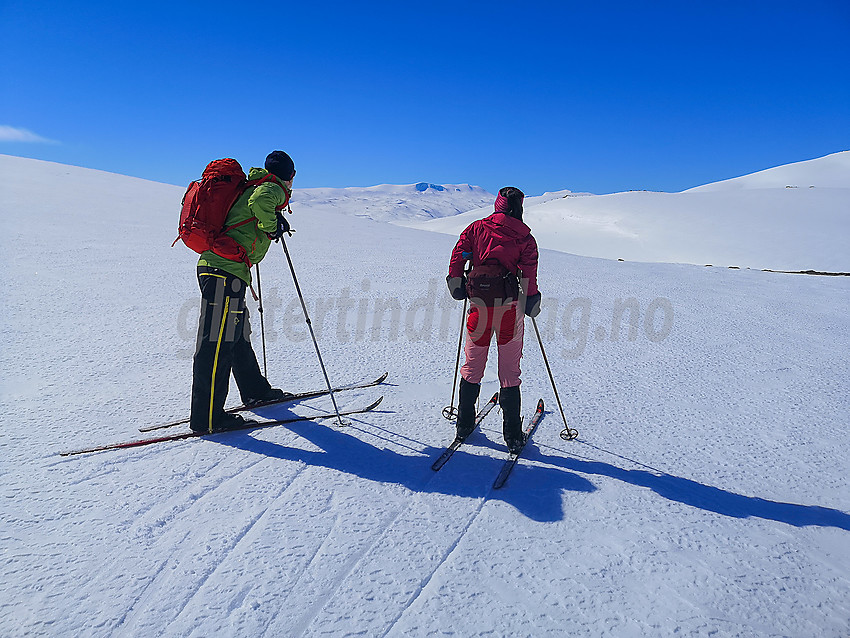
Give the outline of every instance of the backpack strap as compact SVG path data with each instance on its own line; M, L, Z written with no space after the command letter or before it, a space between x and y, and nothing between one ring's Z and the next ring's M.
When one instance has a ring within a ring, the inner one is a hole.
M281 187L285 194L285 203L275 208L275 212L279 212L284 210L289 206L289 202L291 197L291 193L280 180L281 179L269 172L264 176L260 178L252 180L247 180L243 190L253 186L258 186L263 183L271 181Z
M258 186L263 183L271 181L280 184L278 178L271 173L267 173L266 175L260 178L252 180L246 180L243 185L242 190L242 195L248 188ZM225 234L231 230L252 222L259 222L255 216L233 225L225 227L222 231L222 234ZM285 208L289 200L289 193L284 187L284 191L286 195L286 201L284 205L276 208L276 211Z
M290 198L290 191L284 187L276 176L271 173L268 173L261 178L250 180L246 180L242 188L242 195L248 188L258 186L263 183L271 181L279 185L283 190L286 196L284 204L275 208L276 212L283 210L288 207ZM240 222L224 228L220 234L225 234L234 229L250 223L258 224L260 222L255 215L249 218ZM252 265L246 254L244 262L250 269ZM252 253L256 243L256 239L252 245ZM254 296L256 301L256 294Z
M222 231L222 234L225 234L231 230L252 222L256 222L258 221L256 217L251 217L247 219L240 222L224 228Z
M251 180L246 180L245 188L252 186L256 186L260 184L268 181L272 181L277 182L277 178L271 173L267 173L266 175L260 178L255 179Z

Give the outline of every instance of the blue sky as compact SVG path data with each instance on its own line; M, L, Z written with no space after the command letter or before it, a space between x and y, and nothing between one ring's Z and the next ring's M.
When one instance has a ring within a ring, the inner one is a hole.
M296 186L365 186L383 183L474 183L492 191L511 183L531 194L563 189L601 193L633 189L673 191L850 148L850 1L763 2L682 0L678 2L345 2L222 3L218 2L70 2L0 0L0 152L84 166L181 185L198 176L209 159L234 156L246 166L260 165L267 152L280 148L292 154L298 170Z

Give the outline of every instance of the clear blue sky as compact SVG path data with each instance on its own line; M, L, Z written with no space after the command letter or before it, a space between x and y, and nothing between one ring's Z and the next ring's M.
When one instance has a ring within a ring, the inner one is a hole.
M296 186L366 186L381 183L473 183L492 191L511 183L531 194L564 189L601 193L632 189L673 191L850 148L850 2L846 0L575 2L330 2L295 0L256 3L0 0L0 153L45 159L183 185L197 176L210 159L233 155L245 165L260 165L267 152L280 148L292 154L298 170ZM50 141L16 141L27 132Z

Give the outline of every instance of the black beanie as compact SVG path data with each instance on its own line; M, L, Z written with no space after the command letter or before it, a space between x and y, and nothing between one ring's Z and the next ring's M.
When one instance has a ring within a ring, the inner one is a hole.
M505 187L499 190L499 196L507 200L509 210L503 211L510 216L522 221L524 193L519 189L515 187Z
M295 171L294 163L288 154L283 151L276 150L269 154L265 161L265 169L279 178L283 181L288 181L294 177Z

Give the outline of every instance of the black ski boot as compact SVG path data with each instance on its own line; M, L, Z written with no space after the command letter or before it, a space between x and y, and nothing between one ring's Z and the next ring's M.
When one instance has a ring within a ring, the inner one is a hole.
M211 431L208 426L199 428L189 426L193 432L203 434L223 432L235 429L243 429L258 424L258 421L251 419L247 419L238 414L230 413L225 413L215 419Z
M272 388L261 397L253 397L243 401L246 406L250 406L257 403L278 402L284 401L293 397L293 394L276 388Z
M521 395L519 385L514 387L502 388L500 392L499 401L503 416L503 433L509 452L516 453L520 451L525 443L524 434L522 430L521 409Z
M480 390L480 384L474 384L467 381L461 377L459 393L459 401L458 416L456 424L457 430L457 439L464 439L470 435L475 428L476 404Z

